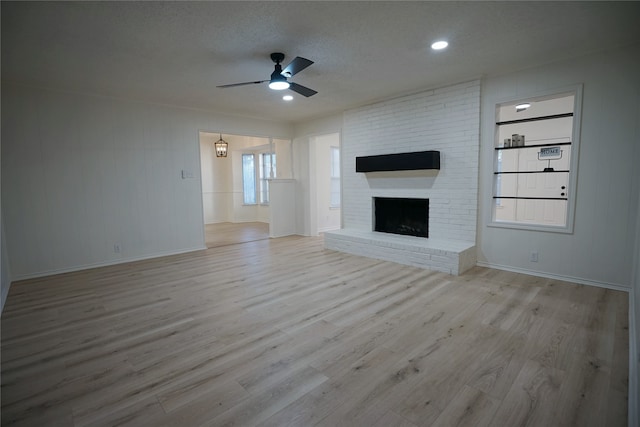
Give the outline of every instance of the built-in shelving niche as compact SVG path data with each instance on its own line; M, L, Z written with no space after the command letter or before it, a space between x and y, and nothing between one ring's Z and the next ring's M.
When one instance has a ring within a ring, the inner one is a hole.
M526 100L520 99L496 105L496 136L494 150L492 225L505 227L564 232L571 232L573 203L571 185L574 180L572 167L575 163L579 132L579 112L581 89L577 88L563 93L551 93ZM524 107L518 110L520 103Z

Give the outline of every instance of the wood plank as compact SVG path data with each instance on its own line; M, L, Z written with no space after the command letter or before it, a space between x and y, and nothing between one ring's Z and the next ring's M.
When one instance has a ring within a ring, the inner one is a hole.
M416 424L410 422L392 411L388 411L385 415L376 422L372 427L417 427Z
M482 427L491 425L491 420L499 404L498 400L492 398L481 391L468 386L464 386L458 395L454 397L451 402L440 415L432 426L435 427L452 427L472 425L478 427Z
M298 370L290 372L282 381L266 391L252 396L220 415L212 419L208 424L217 426L238 425L255 425L267 419L280 410L326 381L327 377L309 366Z
M491 421L492 425L512 426L516 425L547 426L556 425L555 410L562 403L560 389L565 376L563 372L553 368L547 367L535 361L527 360L523 366L510 391L502 401L496 413Z

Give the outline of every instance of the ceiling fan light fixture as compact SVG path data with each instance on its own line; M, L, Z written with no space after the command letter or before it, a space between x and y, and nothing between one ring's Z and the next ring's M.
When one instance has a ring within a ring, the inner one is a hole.
M272 75L271 73L271 80L269 83L269 88L275 90L280 90L289 89L289 83L287 80L287 78L278 72L280 70L276 70Z
M290 85L287 81L283 79L284 80L272 80L269 84L269 88L275 90L283 90L288 89Z
M293 96L291 95L284 95L282 100L289 101L293 100Z

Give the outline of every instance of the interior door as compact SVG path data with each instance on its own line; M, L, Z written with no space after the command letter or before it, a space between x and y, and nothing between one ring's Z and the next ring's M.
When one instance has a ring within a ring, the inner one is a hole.
M568 189L568 172L526 173L526 172L540 172L551 166L555 171L568 170L570 154L565 153L563 149L561 157L550 161L538 158L539 149L521 149L518 154L518 171L525 171L517 176L517 196L526 198L517 200L516 221L532 222L560 226L565 225L566 200L553 200L553 199L566 197ZM526 199L528 196L536 199Z

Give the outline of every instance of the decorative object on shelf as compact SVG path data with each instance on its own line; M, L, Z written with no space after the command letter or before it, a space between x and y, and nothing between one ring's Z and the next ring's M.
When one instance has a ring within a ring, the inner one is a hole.
M220 137L219 141L215 142L216 157L227 157L228 146L227 142L223 140L221 135L220 133Z
M503 147L506 148L512 147L511 146L511 139L509 138L505 138L507 139L504 139Z
M524 143L525 141L525 136L523 135L517 134L513 134L511 139L512 143L511 146L516 147L521 147L525 145Z
M498 151L502 150L506 148L517 149L527 149L543 147L560 146L568 146L572 145L572 142L563 142L548 144L534 144L518 147L514 146L512 142L510 147L503 146L495 147L495 150ZM511 141L510 138L509 141Z
M542 170L545 172L554 172L554 168L550 166L550 160L559 160L562 158L563 152L559 146L554 146L552 147L542 147L538 153L538 160L542 161L547 160L549 165Z

